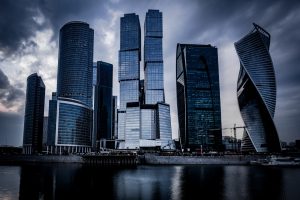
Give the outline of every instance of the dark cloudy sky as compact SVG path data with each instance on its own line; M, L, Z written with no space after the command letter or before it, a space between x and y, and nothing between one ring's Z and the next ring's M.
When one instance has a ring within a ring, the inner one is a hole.
M300 138L300 63L300 1L294 0L252 0L244 1L234 0L230 1L220 0L166 0L162 1L150 0L113 0L107 1L87 0L0 0L0 144L17 145L22 145L23 119L27 76L35 72L41 75L46 85L46 92L45 115L48 115L48 101L52 91L56 90L57 61L58 49L58 35L60 27L67 22L73 20L80 20L89 23L95 32L94 61L101 60L112 63L114 67L114 94L119 95L119 85L117 81L120 18L125 13L135 13L139 15L142 30L147 9L160 9L163 13L164 37L163 42L166 100L171 106L173 139L178 137L175 73L175 55L177 43L211 44L218 47L222 111L222 127L232 127L235 122L238 126L243 124L237 104L236 91L236 84L239 67L239 62L233 43L237 41L250 31L254 22L265 28L271 35L271 43L270 52L273 60L277 81L277 105L275 115L275 122L279 133L280 139L288 142ZM231 135L231 131L224 131L223 135ZM237 136L241 137L240 131Z

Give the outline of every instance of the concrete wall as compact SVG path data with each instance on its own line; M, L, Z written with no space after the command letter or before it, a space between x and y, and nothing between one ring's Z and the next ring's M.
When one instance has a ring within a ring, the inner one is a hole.
M180 164L178 165L201 164L210 164L231 165L245 165L249 164L250 160L254 160L253 159L252 157L236 155L234 156L214 156L210 157L204 156L160 156L152 154L145 154L145 164L156 164L171 165L175 165Z

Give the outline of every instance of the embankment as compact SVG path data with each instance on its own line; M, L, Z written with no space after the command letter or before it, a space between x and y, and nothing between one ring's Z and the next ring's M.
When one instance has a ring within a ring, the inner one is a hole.
M146 164L161 165L209 165L213 164L218 165L247 165L251 162L249 161L256 159L256 157L252 156L234 155L226 156L160 156L153 154L145 154L144 159L144 163Z
M84 162L81 156L73 155L0 155L0 163L5 164L13 164L32 163L82 163Z

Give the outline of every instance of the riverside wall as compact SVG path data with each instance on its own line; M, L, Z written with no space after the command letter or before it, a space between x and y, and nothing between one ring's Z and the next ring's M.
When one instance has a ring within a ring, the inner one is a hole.
M145 154L143 163L145 164L162 165L213 165L211 164L218 165L249 165L251 160L257 159L256 157L252 156L235 155L229 156L163 156L152 154Z
M84 163L84 161L81 156L75 155L0 155L0 163L9 164L13 164L32 163Z
M143 164L156 165L209 165L213 164L218 165L249 165L251 160L257 160L258 158L262 158L262 156L252 156L236 155L214 156L164 156L156 154L150 153L145 153L147 154L137 156L135 159L131 158L130 156L103 156L92 158L87 158L87 156L73 155L0 155L0 164L11 164L34 163L85 163L92 164L90 163L111 164L118 165L119 162L121 166L122 165L127 163L131 163L131 160L133 160L135 165ZM125 158L126 162L122 162Z

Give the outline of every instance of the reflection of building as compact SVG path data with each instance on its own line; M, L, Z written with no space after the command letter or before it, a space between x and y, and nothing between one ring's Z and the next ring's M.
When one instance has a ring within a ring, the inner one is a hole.
M141 36L139 18L136 14L126 14L121 19L121 24L119 60L120 105L118 112L118 148L136 149L141 147L145 148L152 147L150 148L158 147L163 148L167 146L170 147L172 143L172 138L170 114L170 110L169 105L165 103L163 80L163 65L162 42L163 31L162 28L162 13L157 10L149 10L146 15L145 25L144 52L144 60L145 80L140 80L141 41Z
M94 101L94 135L95 139L93 142L95 147L106 146L106 140L112 140L112 131L113 127L112 120L112 114L113 110L112 105L112 89L113 67L111 64L99 61L97 63L97 74L94 96L95 94ZM103 143L102 145L99 143Z
M238 101L242 117L246 126L246 132L245 130L242 146L242 151L269 152L277 152L281 150L281 148L277 132L273 119L275 111L276 101L276 83L274 70L270 54L269 55L270 38L270 34L258 25L254 24L254 29L248 34L237 42L234 44L240 61L240 70L238 78L237 89Z
M43 138L43 124L44 114L45 92L45 86L40 76L35 73L30 75L27 79L26 101L25 108L24 126L23 145L23 149L25 154L41 153L42 150Z
M191 149L202 148L205 150L216 150L220 148L222 139L221 128L221 120L220 97L219 81L218 60L217 48L207 45L182 44L178 44L176 58L177 58L176 69L176 76L177 80L176 84L177 90L177 102L179 126L181 144L184 149L191 148Z
M94 33L87 23L75 21L65 24L60 30L59 58L58 63L57 94L52 96L52 100L49 101L49 112L48 135L48 144L52 153L75 152L83 152L90 151L92 143L92 121L93 117L92 104L92 88L93 42L93 35Z

